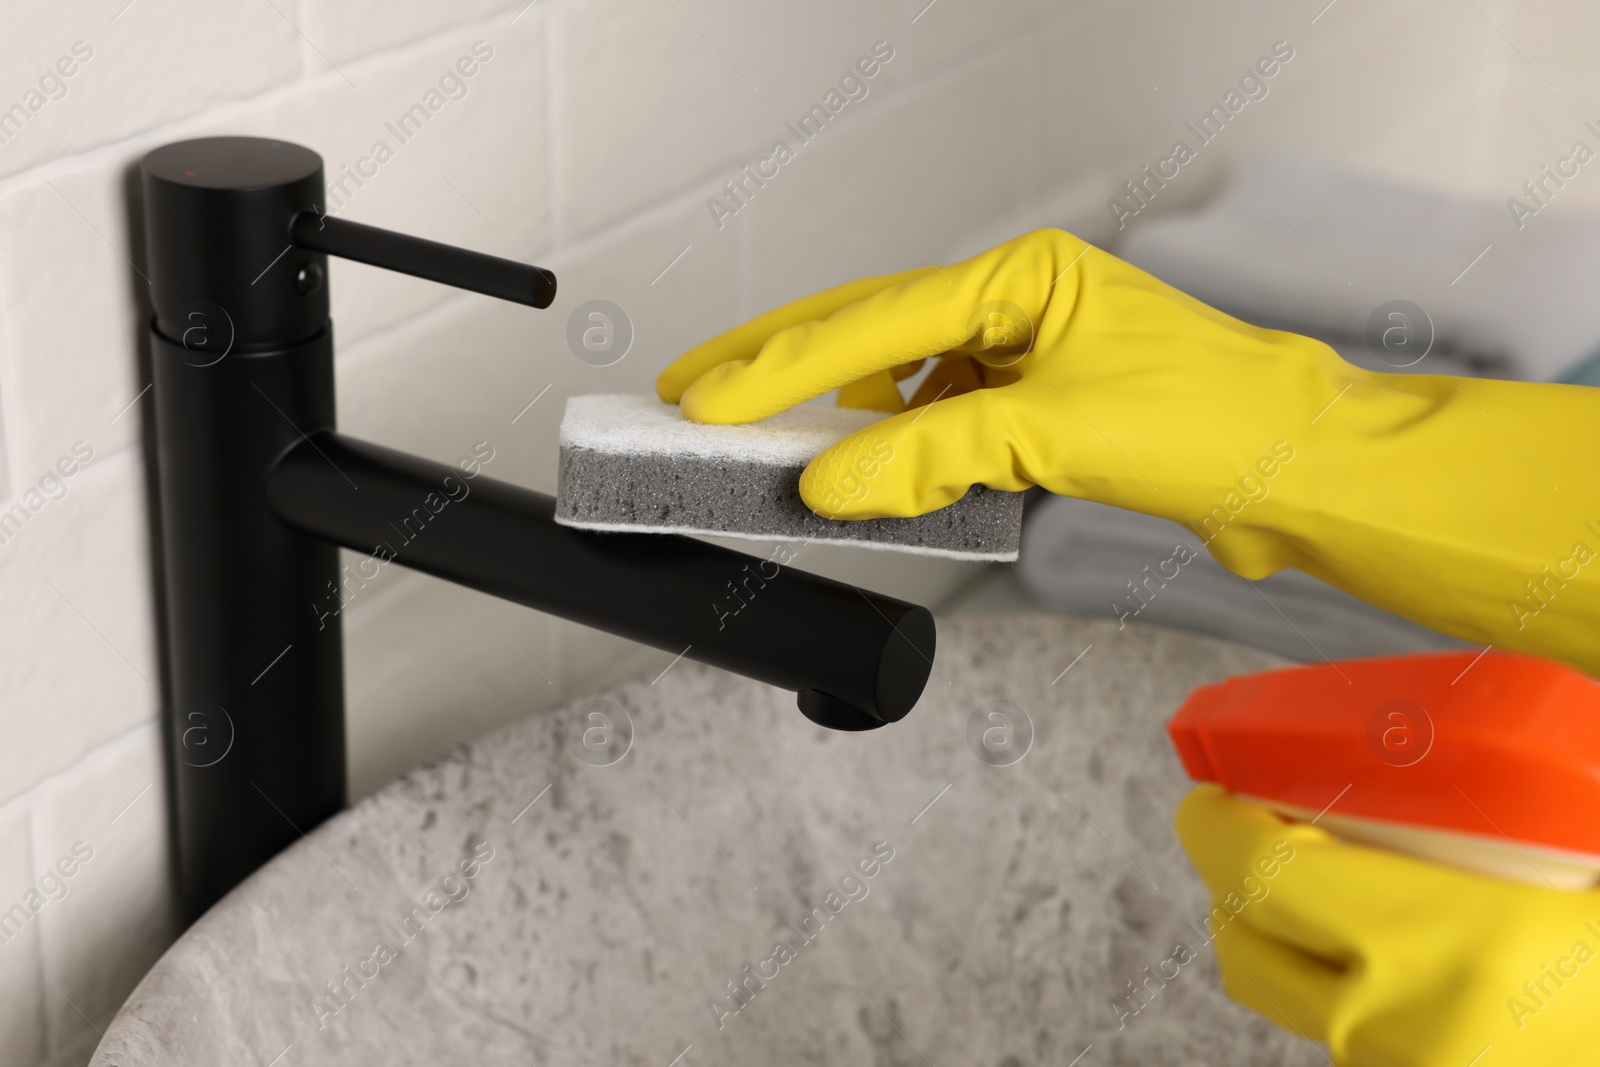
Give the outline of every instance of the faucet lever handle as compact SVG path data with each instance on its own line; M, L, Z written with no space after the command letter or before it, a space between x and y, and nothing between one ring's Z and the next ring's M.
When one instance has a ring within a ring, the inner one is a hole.
M305 210L295 216L291 224L291 240L300 248L341 257L542 309L551 306L556 292L556 277L551 271L529 264L518 262Z

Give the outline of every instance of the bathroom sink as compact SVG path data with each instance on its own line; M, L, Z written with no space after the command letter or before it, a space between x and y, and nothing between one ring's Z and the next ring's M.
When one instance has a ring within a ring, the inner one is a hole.
M422 766L310 833L225 898L175 943L124 1005L92 1060L95 1065L650 1065L760 1064L995 1065L1323 1064L1319 1048L1274 1028L1224 998L1202 926L1211 904L1173 837L1170 814L1188 785L1163 733L1164 721L1193 686L1281 663L1267 653L1167 630L1039 615L943 619L935 671L921 705L897 725L857 735L821 730L794 711L793 696L692 662L520 722Z

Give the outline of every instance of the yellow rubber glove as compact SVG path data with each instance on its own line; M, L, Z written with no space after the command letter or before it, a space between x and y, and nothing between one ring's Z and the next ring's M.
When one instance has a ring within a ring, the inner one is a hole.
M976 482L1011 491L1032 485L1185 523L1233 571L1254 580L1291 565L1400 615L1480 643L1544 654L1600 674L1600 394L1585 387L1366 372L1345 362L1320 341L1245 325L1068 234L1050 230L1030 233L957 265L853 282L769 312L688 352L659 375L657 390L695 422L751 422L837 388L856 406L898 407L887 371L929 357L943 357L910 409L856 433L814 460L801 480L801 496L820 515L847 519L920 514L950 504Z
M1326 1042L1337 1067L1571 1067L1600 1063L1600 891L1570 892L1490 878L1335 840L1316 826L1290 823L1209 783L1193 790L1178 807L1176 822L1181 842L1216 900L1209 922L1226 990L1231 997L1309 1039Z

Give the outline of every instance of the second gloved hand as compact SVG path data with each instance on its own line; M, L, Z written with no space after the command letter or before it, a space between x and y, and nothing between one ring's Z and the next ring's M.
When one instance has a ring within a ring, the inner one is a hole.
M1290 822L1211 785L1201 785L1181 802L1175 819L1182 844L1225 916L1212 942L1229 996L1308 1039L1326 1042L1337 1067L1574 1067L1600 1062L1600 891L1572 892L1496 879L1335 840L1316 826Z

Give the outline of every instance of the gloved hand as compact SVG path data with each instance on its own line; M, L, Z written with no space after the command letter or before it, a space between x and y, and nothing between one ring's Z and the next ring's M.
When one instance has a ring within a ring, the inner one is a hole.
M1251 473L1282 436L1276 416L1283 402L1310 392L1303 382L1343 365L1325 344L1235 321L1066 233L1040 230L949 269L931 267L853 283L789 304L693 349L659 375L657 390L695 422L751 422L838 387L846 405L903 409L888 373L929 356L945 357L917 399L945 396L931 407L890 418L846 440L812 464L801 483L802 497L817 512L847 519L920 514L953 503L975 482L1015 491L1035 484L1152 513L1200 516L1243 474ZM862 492L854 487L861 455L881 454L894 452ZM1306 395L1306 421L1326 398Z
M1390 611L1482 644L1546 654L1599 674L1600 670L1600 445L1600 389L1368 372L1346 363L1320 341L1240 323L1064 232L1047 230L1025 235L962 263L853 282L769 312L688 352L659 375L657 391L697 422L748 423L837 388L845 404L902 409L892 377L927 357L942 357L909 409L852 435L812 461L799 486L806 504L822 515L844 519L917 515L952 503L976 482L1011 491L1032 485L1185 523L1226 567L1253 580L1292 565Z
M1314 825L1292 823L1207 783L1194 789L1179 805L1175 822L1183 846L1215 899L1213 944L1229 996L1306 1038L1326 1042L1337 1067L1501 1067L1600 1064L1600 891L1571 892L1491 878L1336 840Z

